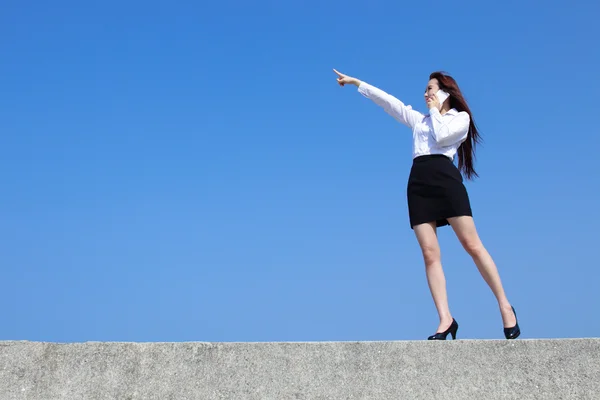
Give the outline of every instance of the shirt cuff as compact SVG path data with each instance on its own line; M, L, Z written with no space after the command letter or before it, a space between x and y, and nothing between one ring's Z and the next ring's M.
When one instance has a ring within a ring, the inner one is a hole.
M367 95L368 91L369 91L370 85L363 81L361 81L357 89L358 92L364 95Z
M436 114L441 115L439 109L438 111L437 107L433 107L429 109L429 113L432 114Z

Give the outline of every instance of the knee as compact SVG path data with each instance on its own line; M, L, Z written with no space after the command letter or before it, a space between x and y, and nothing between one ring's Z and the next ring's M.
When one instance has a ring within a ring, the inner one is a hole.
M466 252L473 257L477 257L481 255L485 252L485 248L479 239L476 237L474 238L465 238L461 240L461 243Z
M438 247L436 246L422 246L421 250L423 255L425 265L428 266L432 265L436 263L440 262L440 251Z

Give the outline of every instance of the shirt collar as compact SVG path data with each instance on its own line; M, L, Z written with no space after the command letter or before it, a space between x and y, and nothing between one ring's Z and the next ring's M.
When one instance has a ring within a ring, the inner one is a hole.
M443 115L441 116L450 115L454 116L458 115L459 112L454 108L453 108L449 110ZM430 116L430 114L426 114L429 116Z

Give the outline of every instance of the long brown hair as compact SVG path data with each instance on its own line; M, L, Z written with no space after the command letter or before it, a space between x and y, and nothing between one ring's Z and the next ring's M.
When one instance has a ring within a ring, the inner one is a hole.
M472 179L478 176L474 168L475 148L476 144L480 142L481 138L475 123L470 109L460 90L456 81L449 75L443 72L438 71L430 74L429 79L437 79L440 88L450 94L449 101L450 108L454 108L458 111L464 111L468 113L470 117L470 124L467 138L460 146L457 151L459 159L458 163L458 167L468 179Z

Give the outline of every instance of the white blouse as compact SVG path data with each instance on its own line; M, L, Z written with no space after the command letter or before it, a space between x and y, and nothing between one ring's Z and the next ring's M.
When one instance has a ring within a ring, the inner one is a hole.
M413 158L424 155L437 154L443 154L453 160L459 146L466 140L469 128L470 118L469 114L463 111L459 112L453 108L442 115L436 107L429 109L429 114L425 115L413 109L410 105L406 105L395 97L363 81L358 88L359 93L368 98L381 107L390 115L403 124L411 128L413 135Z

